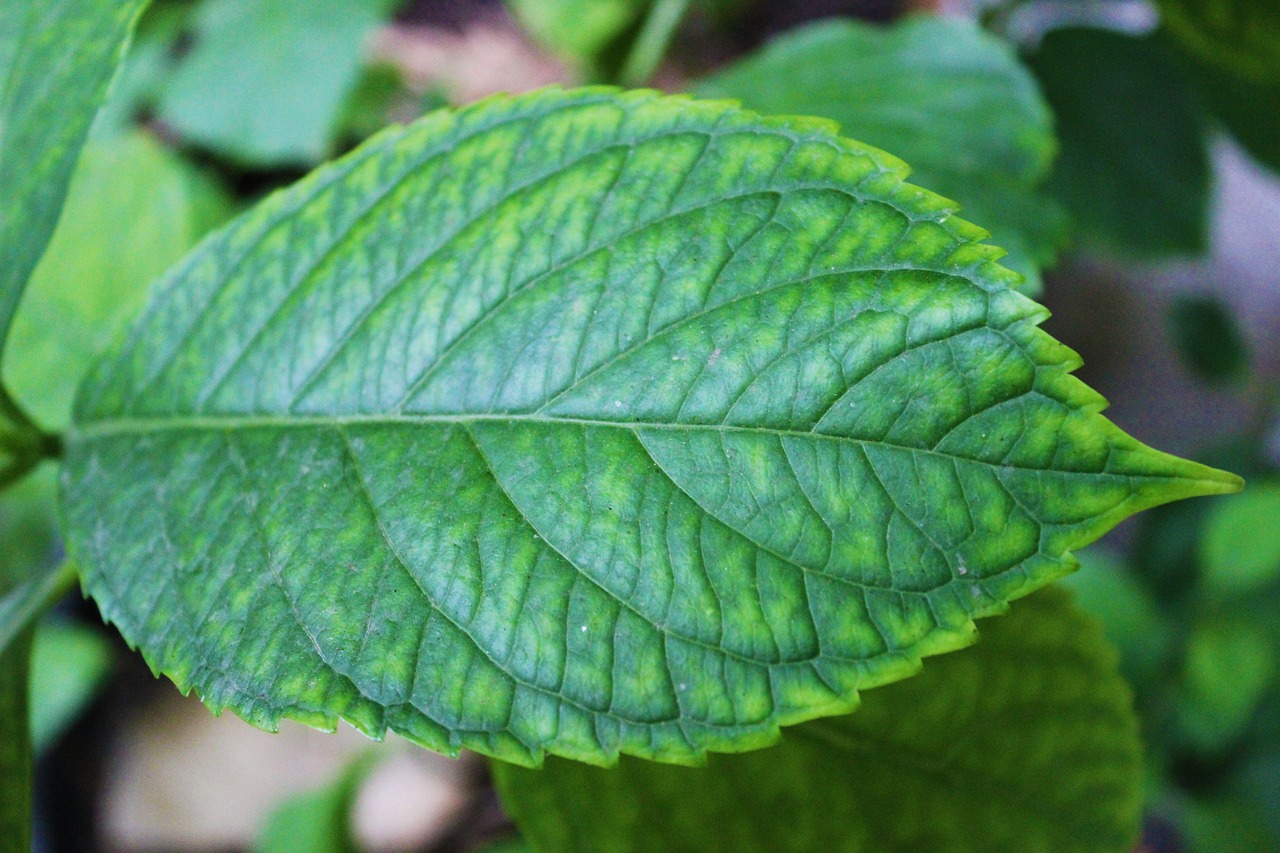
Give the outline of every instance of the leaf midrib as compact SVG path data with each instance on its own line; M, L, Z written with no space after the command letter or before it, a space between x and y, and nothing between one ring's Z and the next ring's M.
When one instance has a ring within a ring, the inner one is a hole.
M558 424L624 429L634 432L649 430L740 432L850 443L926 455L999 469L1095 477L1116 477L1128 479L1176 480L1218 484L1218 480L1157 473L1131 474L1041 467L1003 462L997 463L936 449L908 445L880 439L867 439L809 430L757 427L719 423L682 423L561 417L524 413L473 413L467 414L278 415L216 415L144 418L134 417L104 419L77 425L69 433L69 442L88 441L105 437L187 431L198 432L206 431L340 428L365 425L467 425L477 423L513 423Z

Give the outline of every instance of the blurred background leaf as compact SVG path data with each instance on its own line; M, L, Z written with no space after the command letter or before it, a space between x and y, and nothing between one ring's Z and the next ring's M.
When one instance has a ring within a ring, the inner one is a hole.
M17 356L4 361L4 378L17 399L47 429L66 425L76 385L94 357L143 305L156 278L191 248L199 237L231 215L232 205L211 179L140 130L91 141L76 169L64 211L48 250L37 267L14 322L12 338Z
M1056 116L1061 150L1049 188L1069 212L1078 237L1106 250L1137 258L1198 254L1206 249L1210 172L1201 111L1190 81L1177 57L1159 39L1089 28L1051 30L1028 59Z
M1241 382L1248 377L1250 353L1242 332L1233 315L1221 299L1214 296L1201 294L1186 294L1173 299L1169 311L1169 325L1174 344L1184 364L1202 381L1228 384Z
M205 0L194 15L191 49L181 57L159 100L158 117L185 140L247 165L261 168L315 164L332 152L343 102L355 85L373 30L389 16L400 0Z
M352 831L352 811L361 784L374 766L372 753L355 760L333 783L320 789L299 794L280 804L271 814L254 849L256 853L359 853Z
M1255 592L1280 580L1280 479L1266 481L1255 481L1246 492L1212 504L1209 510L1201 543L1202 579L1205 591L1216 598L1230 598Z
M845 135L893 153L911 164L911 181L957 201L963 217L993 232L991 241L1011 252L1004 262L1027 277L1029 290L1039 291L1039 271L1051 263L1062 240L1062 217L1058 207L1035 189L1049 174L1055 149L1051 115L1033 78L1010 46L965 20L919 17L881 28L852 21L825 21L785 35L758 53L703 81L695 90L701 96L738 98L745 106L765 113L821 116L839 122Z

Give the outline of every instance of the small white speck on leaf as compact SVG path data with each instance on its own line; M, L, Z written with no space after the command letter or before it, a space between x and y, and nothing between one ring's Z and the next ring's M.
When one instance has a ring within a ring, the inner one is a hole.
M616 408L621 408L623 404L621 400L615 400L615 404L614 404Z
M721 348L716 347L710 355L707 362L707 366L712 366L717 362L722 352Z
M963 556L957 555L957 571L961 576L968 574L968 568L964 560Z
M975 584L970 587L970 590L972 597L977 598L981 596L982 592L980 586Z
M586 625L582 625L580 630L585 633L588 630Z

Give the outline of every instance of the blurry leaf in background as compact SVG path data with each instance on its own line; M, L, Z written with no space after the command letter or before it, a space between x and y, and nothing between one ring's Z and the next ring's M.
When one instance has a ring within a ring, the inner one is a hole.
M580 74L589 79L596 77L599 72L596 66L602 56L629 30L638 26L651 4L651 0L506 0L506 5L523 28L534 41L554 55L571 64Z
M83 710L110 674L113 662L111 645L101 631L63 619L56 618L43 622L36 631L32 653L30 691L31 740L37 753L46 749Z
M4 652L11 641L36 621L51 597L63 586L58 577L58 549L56 523L56 465L46 461L0 495L0 653Z
M74 388L96 354L117 333L146 299L152 280L188 251L200 236L231 214L230 204L214 183L140 130L91 142L78 165L61 221L21 303L12 332L16 356L4 362L4 379L16 397L45 428L62 428L68 421Z
M357 853L358 849L353 836L351 820L354 804L361 785L374 765L374 755L369 753L353 762L333 783L321 789L294 796L277 806L270 816L254 848L255 853Z
M46 0L42 2L7 2L0 2L0 80L4 80L4 97L0 99L0 197L6 214L0 218L0 355L5 349L11 322L24 287L54 230L77 157L128 39L129 30L144 0Z
M1273 0L1156 0L1164 24L1179 41L1203 60L1244 79L1280 86L1280 4Z
M1249 620L1212 617L1193 624L1188 642L1184 669L1177 694L1176 716L1180 733L1188 749L1201 754L1217 754L1227 749L1241 737L1275 674L1276 656L1270 630Z
M173 69L181 40L188 27L195 4L178 0L152 0L138 21L133 38L115 79L91 130L91 139L129 132L141 115L153 109L163 85Z
M369 37L398 4L399 0L205 0L195 15L192 49L180 60L159 101L159 118L188 142L202 146L242 164L261 168L313 164L331 154L344 101L356 82Z
M746 107L766 113L817 115L838 121L844 135L880 148L906 161L912 170L911 181L960 203L961 216L992 232L992 241L1011 253L1001 262L1028 277L1030 291L1039 290L1039 271L1051 264L1063 236L1061 210L1035 190L1049 174L1055 150L1052 119L1035 81L1008 44L962 19L919 17L884 28L848 21L826 21L784 35L756 54L703 82L697 89L699 96L739 98Z
M412 100L413 96L407 90L403 75L398 67L387 63L377 63L361 69L358 80L345 99L337 123L336 138L341 142L357 143L369 137L393 121L392 113L402 100ZM408 119L415 118L419 111L415 109L414 114L402 117Z
M25 853L31 849L32 752L28 726L28 675L30 658L31 630L27 629L20 634L11 649L0 651L0 847L7 853Z
M1049 188L1068 210L1081 238L1097 247L1126 256L1143 259L1174 255L1197 255L1206 249L1211 174L1203 113L1183 64L1161 39L1090 28L1051 30L1028 60L1035 71L1057 119L1060 154Z
M664 853L675 850L734 853L812 853L908 853L945 849L951 853L1044 850L1066 853L1124 853L1136 839L1142 800L1140 747L1129 695L1099 626L1076 608L1062 590L1047 590L1015 603L1009 616L980 623L981 640L973 649L926 662L918 677L865 693L861 707L849 716L806 723L786 731L778 747L744 755L712 755L701 768L668 767L624 757L615 770L550 758L541 771L494 763L496 782L505 805L535 849L549 853Z
M1230 310L1219 298L1208 295L1182 295L1175 298L1169 308L1169 325L1174 344L1183 362L1191 372L1204 381L1225 383L1240 382L1248 376L1250 352L1243 335Z
M1196 69L1206 106L1254 159L1270 169L1280 171L1280 84L1266 84L1258 83L1201 65Z
M1265 814L1252 803L1230 796L1212 794L1206 797L1195 797L1184 795L1178 798L1179 823L1186 837L1186 849L1194 853L1262 853L1276 850L1276 839L1265 830Z
M1077 554L1081 564L1080 570L1064 579L1063 585L1073 590L1079 606L1103 624L1107 637L1120 651L1122 672L1129 682L1139 688L1154 683L1159 677L1172 652L1173 628L1151 596L1121 558L1096 545Z
M1280 481L1273 480L1268 482L1252 482L1246 491L1212 504L1209 509L1201 545L1201 556L1203 567L1202 583L1207 591L1217 597L1226 598L1253 592L1280 579Z

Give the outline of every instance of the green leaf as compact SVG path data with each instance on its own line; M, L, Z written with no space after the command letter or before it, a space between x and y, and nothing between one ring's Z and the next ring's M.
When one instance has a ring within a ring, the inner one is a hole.
M1203 114L1183 64L1157 36L1138 37L1101 29L1071 28L1051 31L1028 61L1036 73L1057 118L1061 153L1049 187L1070 213L1083 238L1107 250L1141 258L1202 253L1206 247L1210 175Z
M321 789L307 792L290 798L273 810L254 848L257 853L359 853L352 834L351 815L361 785L374 765L371 754L352 762L335 782Z
M1203 64L1196 69L1206 105L1241 145L1261 164L1273 170L1280 171L1280 84L1264 84L1242 79L1228 73L1218 71Z
M1079 554L1082 569L1062 582L1076 594L1079 605L1103 624L1107 637L1119 650L1122 675L1141 692L1143 687L1154 686L1163 675L1173 653L1174 632L1170 623L1147 590L1124 561L1099 547L1093 547Z
M520 24L535 41L551 52L588 73L601 56L630 30L639 25L653 0L506 0L506 5Z
M1157 0L1163 23L1181 43L1201 59L1242 78L1280 85L1280 6L1272 0Z
M1219 298L1209 295L1182 295L1173 301L1169 310L1169 324L1173 340L1183 361L1191 371L1205 381L1219 383L1241 382L1247 378L1250 364L1250 351L1243 334L1229 308Z
M5 351L9 328L22 291L54 230L76 159L127 41L129 30L145 0L44 0L40 2L0 2L0 198L4 203L0 215L0 355Z
M906 183L900 161L836 136L824 121L761 117L724 103L593 89L498 98L386 132L220 231L174 271L139 323L86 379L67 440L62 494L70 549L105 617L177 684L268 729L285 716L328 727L340 716L373 735L388 727L446 753L462 747L533 764L546 752L608 763L620 752L676 761L771 743L779 726L852 709L858 690L913 675L921 657L970 643L974 618L1073 570L1070 554L1137 510L1176 498L1238 490L1239 478L1147 449L1098 414L1105 401L1069 375L1079 357L1037 328L1047 311L1015 291L980 230L952 216L948 202Z
M141 132L90 142L78 164L64 212L47 252L37 268L12 327L13 356L4 366L4 379L19 402L45 426L59 429L68 423L74 391L91 362L143 305L153 280L187 252L208 229L229 215L229 203L213 183Z
M178 66L160 98L159 117L189 141L246 164L264 167L318 162L329 152L347 95L356 84L368 37L397 4L397 0L208 0L199 7L194 26L194 46Z
M31 850L32 828L32 752L28 729L28 673L30 658L31 630L20 633L15 643L9 649L0 649L0 848L6 853L25 853Z
M59 570L56 558L56 475L52 462L39 467L12 488L0 493L0 653L4 652L68 586L68 572Z
M32 652L30 690L31 739L37 754L49 747L82 712L108 678L113 665L112 648L100 631L66 620L57 619L43 622L36 632Z
M1246 619L1208 618L1193 626L1188 643L1184 670L1178 686L1176 717L1179 731L1189 748L1201 753L1222 753L1241 737L1270 685L1277 663L1270 631Z
M712 756L705 768L676 768L627 758L609 771L553 758L538 772L495 763L496 781L504 802L534 849L555 853L639 853L696 850L706 853L862 853L910 853L944 849L953 853L1010 853L1039 850L1061 853L1128 853L1136 840L1142 803L1141 750L1129 695L1098 627L1055 591L1019 602L1009 617L982 624L982 640L975 648L927 664L918 678L868 693L860 710L846 717L807 723L786 732L779 747L746 755Z
M1280 480L1254 484L1248 491L1212 507L1207 518L1204 535L1201 541L1202 581L1206 590L1216 597L1233 597L1248 594L1275 582L1280 576L1280 499Z
M703 82L696 91L704 95L732 97L761 112L810 114L838 121L847 135L889 151L910 163L917 183L958 201L967 217L991 230L994 240L1011 253L1006 262L1038 287L1038 271L1051 262L1062 237L1063 218L1055 206L1034 191L1049 174L1055 150L1052 118L1035 81L1008 44L963 19L919 17L886 28L837 19L815 24L778 39L758 54Z

